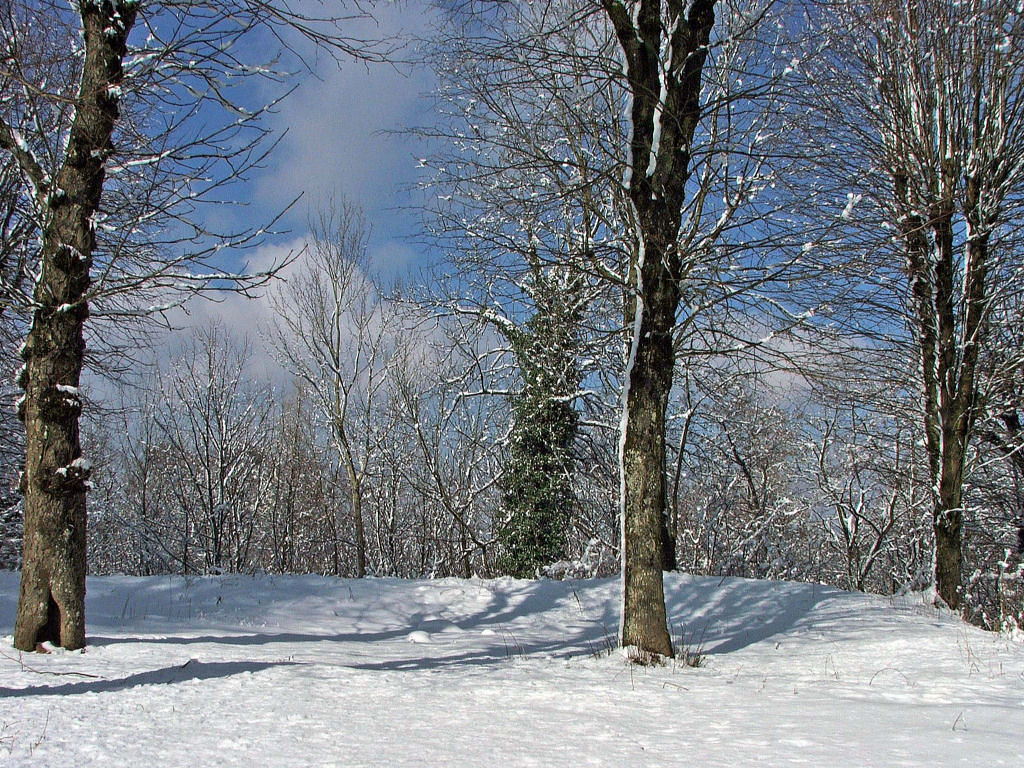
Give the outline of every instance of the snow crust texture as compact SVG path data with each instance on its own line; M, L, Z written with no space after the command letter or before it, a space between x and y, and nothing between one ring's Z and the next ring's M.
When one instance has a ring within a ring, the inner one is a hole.
M316 577L92 578L88 585L89 644L83 653L19 654L10 645L18 587L17 573L1 572L0 588L0 765L23 766L554 766L1019 766L1024 758L1024 644L978 630L909 598L897 600L851 594L815 585L667 575L666 586L675 643L704 658L702 666L633 667L610 650L619 621L619 580L566 581L333 579Z

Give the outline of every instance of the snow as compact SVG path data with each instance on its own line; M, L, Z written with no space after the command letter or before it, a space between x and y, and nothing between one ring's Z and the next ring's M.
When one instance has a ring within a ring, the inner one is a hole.
M851 220L854 208L862 199L862 194L847 193L847 203L841 215L844 220Z
M980 631L911 597L892 599L846 593L816 585L666 575L666 587L676 643L683 634L693 651L704 654L703 666L632 667L610 650L618 620L618 579L568 581L335 579L319 577L91 577L88 587L89 643L85 651L19 655L10 645L19 580L16 573L0 571L0 766L198 765L239 766L534 766L1019 765L1024 755L1024 645Z
M637 285L635 296L635 307L630 345L623 376L623 382L621 396L621 413L618 433L619 437L617 457L620 487L619 492L620 554L626 552L626 501L627 497L626 458L626 443L629 426L629 398L632 375L638 353L644 316L644 290L643 273L646 257L646 244L644 232L639 230L639 248L635 270ZM620 617L624 611L626 568L622 567L620 571L622 586L621 592ZM632 202L634 221L638 220L637 212ZM620 638L624 628L620 625Z
M646 173L647 178L653 177L657 169L658 156L660 152L660 147L663 127L664 111L668 97L668 84L669 74L665 71L664 64L658 70L659 82L659 94L653 116L653 130L649 161ZM672 48L672 43L680 17L676 16L667 30L663 42L663 50L659 60L671 67L674 63L674 54ZM636 30L640 28L635 25Z

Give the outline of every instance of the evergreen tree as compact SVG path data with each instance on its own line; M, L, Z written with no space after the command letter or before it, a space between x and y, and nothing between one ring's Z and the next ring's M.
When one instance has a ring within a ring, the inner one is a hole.
M526 323L509 333L523 388L512 399L512 423L507 448L502 484L504 523L499 532L500 552L497 565L501 571L519 577L534 577L540 568L567 556L567 539L575 497L573 489L574 447L580 420L573 404L582 378L576 356L583 305L581 278L573 276L569 268L543 268L533 254L531 260L532 290L536 311Z

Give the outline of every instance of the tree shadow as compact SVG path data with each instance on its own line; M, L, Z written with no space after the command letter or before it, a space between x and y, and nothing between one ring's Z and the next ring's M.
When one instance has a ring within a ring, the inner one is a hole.
M392 629L322 633L268 632L247 634L135 637L113 637L89 634L87 646L98 647L139 643L152 644L190 645L203 644L242 646L255 646L282 643L375 643L404 638L415 629L437 635L451 628L469 632L493 629L504 644L491 643L484 656L501 651L502 658L565 648L565 656L578 655L603 642L610 621L617 627L618 618L609 616L611 610L602 600L600 616L581 617L580 623L573 626L559 642L520 643L510 625L523 620L523 629L531 617L552 609L559 600L571 599L560 582L536 582L525 588L526 594L513 603L505 592L492 593L489 602L478 611L449 619L437 618L436 612L422 611L395 618L401 624ZM604 581L576 583L575 591L584 593L602 586Z
M378 626L366 631L356 629L342 632L272 632L189 635L156 635L148 637L89 635L88 646L94 647L143 644L192 646L206 644L214 646L256 647L278 644L357 644L363 648L354 660L341 662L339 666L356 670L414 671L466 666L487 666L537 656L565 659L583 656L596 656L609 650L619 620L614 603L603 598L607 580L588 580L574 583L568 591L564 583L540 582L491 592L486 602L473 611L441 619L434 605L410 614L396 614L394 628L380 628L380 615L367 618L357 613L348 615L345 620L351 626L372 619ZM574 618L562 626L559 636L553 637L551 632L532 633L532 618L569 602ZM414 630L429 633L431 642L427 645L382 647L376 661L362 661L373 644L406 639Z
M822 602L842 594L839 590L818 584L754 580L735 578L724 579L683 577L687 581L667 594L673 632L679 631L685 634L683 640L693 647L700 646L702 653L715 655L734 652L805 625L808 630L812 625L811 612Z
M543 581L523 585L507 584L491 591L485 601L462 614L443 604L430 603L412 614L393 610L388 617L382 616L380 601L368 601L365 607L350 606L342 619L345 632L272 632L244 633L231 626L226 634L130 636L89 635L88 645L96 647L137 644L200 645L254 647L282 644L356 644L366 649L374 644L405 639L413 630L429 633L434 644L405 651L400 645L382 648L374 661L366 661L367 650L359 651L357 659L339 665L358 670L424 670L466 665L489 665L541 655L558 659L607 655L617 644L620 605L606 595L610 579L593 579L570 583ZM783 634L834 628L845 603L838 600L826 614L814 610L821 603L842 594L839 590L815 584L669 574L666 579L666 596L673 640L703 654L727 654ZM177 670L192 668L198 680L266 668L270 663L255 662L192 663L185 668L169 668L114 681L14 690L0 689L0 695L41 695L117 689L144 684L176 682ZM534 617L559 609L567 619L557 632L548 627L535 631ZM448 610L450 618L439 617Z
M203 662L193 659L181 665L137 673L123 678L94 680L50 686L32 686L18 689L0 688L0 698L11 698L35 696L63 696L90 693L114 692L147 685L165 685L191 681L224 678L239 674L252 673L278 666L295 666L297 662L280 661L272 662L249 661Z

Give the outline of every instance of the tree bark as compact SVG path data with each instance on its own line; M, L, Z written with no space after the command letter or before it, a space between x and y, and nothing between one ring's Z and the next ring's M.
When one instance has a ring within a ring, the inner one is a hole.
M957 610L961 604L962 572L963 485L967 448L976 415L976 385L979 351L988 315L988 229L980 216L976 186L968 179L964 209L967 225L962 298L957 298L957 275L952 200L929 206L927 221L922 214L923 203L914 194L906 174L898 172L894 176L894 187L906 257L912 309L923 384L923 418L932 494L932 522L934 537L934 578L937 597L951 609Z
M135 20L136 4L116 0L79 4L85 48L80 88L65 157L52 189L39 201L47 217L42 235L41 270L34 292L35 312L22 356L25 364L20 380L26 392L19 412L26 429L26 463L20 486L25 496L24 552L14 646L29 652L45 640L72 650L85 645L86 496L90 465L81 459L78 387L85 354L83 327L89 313L87 299L95 240L92 221L100 202L105 175L104 162L113 151L112 136L119 115L116 92L110 89L120 84L127 36Z
M362 488L360 480L352 468L349 468L350 496L352 506L356 551L356 578L365 578L367 571L367 564L364 520L362 504Z
M623 497L623 574L624 604L621 645L662 656L673 655L663 589L665 506L666 411L673 378L674 360L672 336L679 297L678 287L667 267L672 258L654 253L646 253L641 269L647 307L639 305L640 322L635 329L633 363L628 372L625 428L622 447Z
M623 591L622 646L636 648L643 655L672 656L672 646L667 624L662 569L666 564L665 424L675 360L672 342L685 268L677 243L690 175L692 142L702 113L700 97L710 34L715 22L715 0L637 0L631 10L620 0L601 0L625 58L627 86L632 99L628 191L634 214L638 247L630 265L632 316L630 359L627 368L621 453Z

